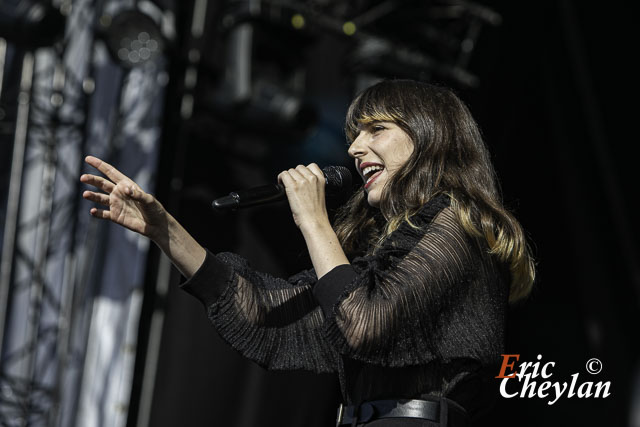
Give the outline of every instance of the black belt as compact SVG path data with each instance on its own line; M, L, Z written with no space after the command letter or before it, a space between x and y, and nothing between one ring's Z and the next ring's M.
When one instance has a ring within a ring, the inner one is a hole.
M442 427L444 427L450 424L455 427L467 425L468 419L466 412L462 407L450 399L442 398L438 401L413 399L413 400L404 399L396 400L380 400L364 402L358 406L345 406L341 404L338 409L338 414L336 422L336 426L364 423L378 419L387 418L416 418L439 422Z

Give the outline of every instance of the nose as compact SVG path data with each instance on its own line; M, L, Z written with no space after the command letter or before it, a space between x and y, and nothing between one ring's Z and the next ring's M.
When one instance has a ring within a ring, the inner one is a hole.
M348 154L353 158L357 158L363 156L366 152L366 146L364 143L364 139L361 131L360 133L354 140L351 144L348 149Z

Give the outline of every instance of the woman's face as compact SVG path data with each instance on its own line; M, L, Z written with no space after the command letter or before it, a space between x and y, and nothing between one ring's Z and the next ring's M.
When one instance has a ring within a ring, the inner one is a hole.
M385 185L397 170L408 160L414 149L413 143L408 135L398 126L391 122L374 122L361 125L360 131L348 150L349 155L355 159L355 166L365 183L364 187L367 194L368 202L371 206L378 207L380 202L383 189Z

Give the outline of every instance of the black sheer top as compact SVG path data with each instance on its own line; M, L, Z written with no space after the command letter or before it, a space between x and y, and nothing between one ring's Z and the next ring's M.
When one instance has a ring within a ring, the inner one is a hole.
M493 384L503 346L508 294L508 275L489 254L486 243L467 234L460 225L446 195L438 195L390 235L374 253L353 259L351 264L338 266L318 280L313 270L306 270L288 279L282 279L253 270L243 258L231 253L208 254L204 263L192 278L183 284L183 289L200 299L207 309L208 316L222 338L243 355L268 369L289 370L303 369L318 372L337 372L346 404L386 398L418 398L425 395L445 396L457 401L473 414L477 407L486 405L487 389Z

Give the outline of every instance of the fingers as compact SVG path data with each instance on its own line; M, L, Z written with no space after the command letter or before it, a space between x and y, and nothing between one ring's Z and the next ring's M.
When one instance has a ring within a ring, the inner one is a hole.
M114 190L115 186L112 182L105 179L101 177L89 174L84 174L80 177L80 181L86 184L91 185L106 192L110 194Z
M295 168L301 175L305 177L308 181L317 183L324 184L326 179L324 173L317 164L313 163L306 166L300 165Z
M279 182L284 185L288 189L294 189L299 187L307 183L307 178L295 169L291 169L282 172L278 177Z
M312 182L316 182L318 177L307 167L302 165L298 165L295 169L295 171L296 171L308 181Z
M295 183L302 184L307 182L312 183L317 185L318 183L325 184L324 174L316 164L313 163L307 166L299 165L294 169L294 168L282 172L282 173L278 175L278 181L286 185L288 183Z
M96 208L92 208L89 213L94 217L101 219L111 220L110 219L110 212L107 210L100 209Z
M105 206L109 206L109 196L105 194L93 192L91 191L84 191L82 195L82 197L93 202L101 204Z
M313 163L312 163L307 166L308 171L309 170L315 175L322 181L324 182L326 179L324 173L317 164Z
M85 162L92 166L101 172L105 175L116 184L127 177L111 165L105 162L100 159L93 156L85 156Z
M295 182L293 178L290 174L289 171L283 171L278 175L277 180L278 182L286 187L290 187Z
M326 208L324 200L324 188L325 180L319 178L317 167L312 165L306 166L300 165L295 168L289 169L279 174L278 179L285 187L287 197L296 225L301 228L304 224L316 224L326 216Z
M309 180L308 172L307 172L302 169L298 169L300 168L304 168L304 166L299 166L294 169L293 168L288 170L289 174L296 183L300 183L302 184Z

